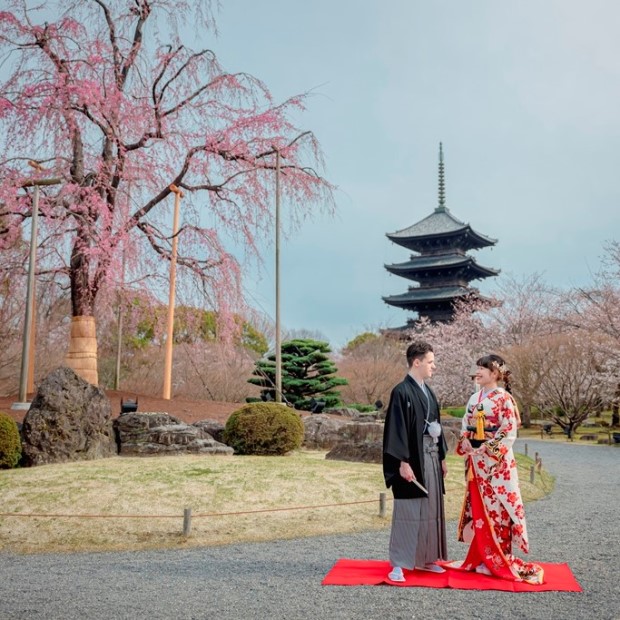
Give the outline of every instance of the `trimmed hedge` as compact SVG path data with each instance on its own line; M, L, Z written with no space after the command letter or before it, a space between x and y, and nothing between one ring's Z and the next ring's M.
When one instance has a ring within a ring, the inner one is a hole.
M231 414L226 423L223 435L224 442L233 448L237 454L271 455L281 455L300 447L303 441L304 433L304 426L298 413L281 404L260 402L248 404Z
M16 422L6 413L0 411L0 468L6 469L16 467L21 459L22 451L21 440L19 430Z

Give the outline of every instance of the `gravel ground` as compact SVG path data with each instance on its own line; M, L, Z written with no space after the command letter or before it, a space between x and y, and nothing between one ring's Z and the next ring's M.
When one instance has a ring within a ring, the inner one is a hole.
M387 558L388 531L181 551L18 556L0 553L0 619L219 619L261 618L295 620L300 619L478 619L620 619L618 582L620 577L618 518L620 511L619 474L620 448L529 441L529 452L539 451L546 469L557 476L556 489L549 497L526 506L532 560L569 563L583 589L583 593L509 593L388 587L322 587L320 581L339 557L381 559ZM450 558L463 558L465 546L455 541L455 523L449 523Z

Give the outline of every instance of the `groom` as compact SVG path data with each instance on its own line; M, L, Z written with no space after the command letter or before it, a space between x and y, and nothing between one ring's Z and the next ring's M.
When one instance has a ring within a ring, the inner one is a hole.
M436 368L432 346L425 342L420 341L411 343L406 352L408 375L392 391L386 416L383 443L383 469L386 486L392 489L394 502L389 550L389 557L392 569L388 576L391 581L405 582L404 569L429 570L433 572L445 572L435 561L447 559L444 507L443 497L444 491L443 479L447 474L445 441L440 426L439 406L435 394L426 384Z

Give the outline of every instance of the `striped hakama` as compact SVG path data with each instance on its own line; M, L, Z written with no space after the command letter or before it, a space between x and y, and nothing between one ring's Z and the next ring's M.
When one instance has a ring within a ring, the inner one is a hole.
M447 559L447 552L444 509L442 498L442 471L438 453L438 446L430 436L425 435L423 439L425 483L429 497L410 499L394 499L391 534L389 548L389 558L391 565L409 569L422 566L440 559Z

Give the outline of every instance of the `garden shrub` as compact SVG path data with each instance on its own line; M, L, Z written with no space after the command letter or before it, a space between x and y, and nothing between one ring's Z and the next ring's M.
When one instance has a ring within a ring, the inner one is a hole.
M304 427L298 413L281 404L260 402L248 404L237 410L228 418L224 431L224 442L233 448L237 454L271 455L282 455L301 446L304 435Z
M463 418L463 417L465 413L465 408L466 407L463 406L459 407L447 407L444 409L442 409L442 415L445 414L449 415L453 417Z
M346 407L354 409L361 413L376 413L377 407L373 405L367 404L354 403L352 404L347 404Z
M6 413L0 412L0 468L6 469L16 467L20 460L22 451L20 433L16 422Z

